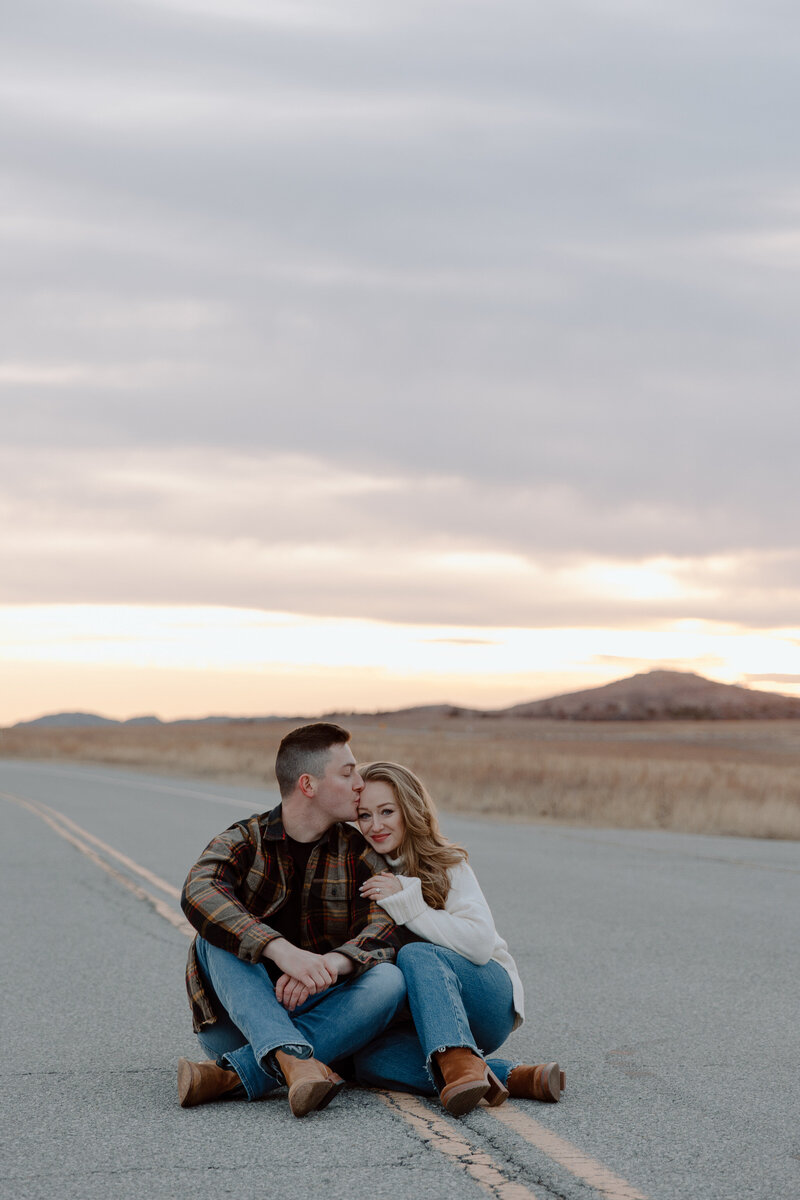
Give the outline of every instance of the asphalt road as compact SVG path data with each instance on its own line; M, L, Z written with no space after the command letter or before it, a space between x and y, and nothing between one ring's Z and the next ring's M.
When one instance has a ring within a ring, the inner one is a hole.
M375 1093L348 1088L325 1112L295 1121L282 1095L260 1103L228 1102L185 1111L176 1104L175 1065L180 1054L198 1058L183 987L187 936L101 866L103 862L175 910L175 901L107 852L114 849L176 888L209 837L242 815L273 806L275 793L94 767L0 761L2 884L3 1162L0 1193L15 1200L119 1198L315 1197L472 1198L622 1197L789 1200L800 1193L800 843L542 827L446 818L445 831L465 845L526 985L527 1022L508 1042L509 1056L534 1062L557 1057L568 1072L568 1091L559 1106L517 1101L455 1121L428 1101L410 1115ZM507 1110L535 1125L512 1128L497 1116ZM63 836L65 831L97 856L94 860ZM72 821L72 827L50 815L43 804Z

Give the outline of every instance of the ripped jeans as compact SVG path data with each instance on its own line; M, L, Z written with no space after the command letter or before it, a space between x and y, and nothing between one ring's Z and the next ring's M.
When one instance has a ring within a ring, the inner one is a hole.
M438 1050L449 1047L468 1047L482 1056L489 1055L503 1043L513 1029L515 1018L511 980L503 967L494 961L478 966L456 952L430 942L416 942L403 947L398 954L397 963L405 978L409 1004L416 1032L408 1027L389 1030L354 1054L356 1078L360 1083L431 1095L437 1092L430 1070L431 1055ZM520 1061L492 1057L485 1060L504 1085L509 1073Z
M219 1064L235 1069L250 1100L260 1099L280 1085L267 1066L269 1053L285 1044L297 1045L307 1055L314 1054L329 1066L363 1046L371 1037L381 1034L405 1006L405 987L402 975L395 964L381 963L355 977L350 976L319 994L312 996L290 1014L279 1004L265 965L249 963L198 938L196 942L197 959L204 981L217 997L217 1008L222 1010L216 1023L196 1035L205 1052Z

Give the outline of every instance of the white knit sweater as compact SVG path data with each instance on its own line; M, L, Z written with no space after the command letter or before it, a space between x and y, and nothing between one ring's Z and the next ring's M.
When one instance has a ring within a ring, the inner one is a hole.
M506 970L511 980L516 1017L514 1029L524 1020L524 1000L522 984L514 960L508 950L507 944L497 933L489 907L471 867L465 860L448 870L450 884L445 909L433 909L423 899L420 878L402 875L402 859L388 859L403 891L381 898L378 902L397 924L405 927L423 939L451 949L479 966L494 960Z

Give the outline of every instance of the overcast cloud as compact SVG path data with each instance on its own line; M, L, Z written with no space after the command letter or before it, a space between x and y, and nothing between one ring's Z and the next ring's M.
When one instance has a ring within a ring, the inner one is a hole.
M602 3L271 3L252 0L29 0L4 17L0 95L2 107L2 475L0 481L1 600L197 602L468 624L658 621L677 614L769 626L797 624L800 560L796 551L800 185L797 130L800 16L789 3ZM580 570L588 562L660 564L666 583L621 607Z

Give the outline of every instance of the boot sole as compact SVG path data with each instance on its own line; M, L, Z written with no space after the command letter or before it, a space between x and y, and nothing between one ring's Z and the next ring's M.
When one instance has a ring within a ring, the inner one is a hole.
M315 1110L322 1108L331 1100L338 1089L330 1079L325 1078L299 1081L290 1088L289 1095L289 1102L292 1113L295 1117L300 1118Z
M554 1063L550 1065L550 1069L546 1079L545 1089L549 1092L551 1102L557 1102L560 1100L561 1088L561 1074L558 1063Z
M181 1107L187 1108L195 1105L196 1101L191 1095L195 1082L196 1073L193 1064L185 1058L178 1058L178 1073L177 1077L179 1102Z
M316 1107L316 1111L320 1111L327 1107L331 1102L345 1087L345 1080L338 1076L332 1073L330 1077L331 1087L330 1091Z
M489 1082L484 1079L455 1086L450 1090L443 1092L441 1097L443 1106L453 1116L462 1116L473 1110L486 1095L490 1088Z

